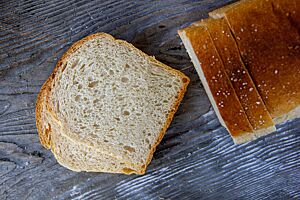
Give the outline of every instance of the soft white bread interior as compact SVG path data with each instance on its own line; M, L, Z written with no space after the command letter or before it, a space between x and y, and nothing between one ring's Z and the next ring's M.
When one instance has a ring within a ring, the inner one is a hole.
M37 115L41 122L41 125L39 122L39 129L45 129L38 132L44 133L47 128L47 133L49 137L49 145L45 145L45 139L47 138L40 137L46 147L51 149L55 157L60 164L65 167L74 171L100 172L119 173L123 173L128 174L135 173L140 174L145 173L141 169L125 163L111 156L104 154L100 151L91 147L79 143L68 137L64 133L64 128L62 127L60 122L56 121L46 109L46 90L45 88L47 84L45 84L42 91L40 92L38 100L39 109Z
M92 151L99 152L103 155L116 159L120 162L130 166L124 168L122 173L144 173L151 159L156 147L162 138L173 117L186 90L189 80L184 74L165 65L150 57L124 41L116 40L108 34L100 33L89 36L74 44L64 55L55 68L53 74L49 77L46 97L46 109L63 130L58 134L48 137L51 139L43 139L48 135L43 133L46 128L40 128L40 135L42 143L47 145L52 143L56 145L61 142L70 150L68 143L64 140L70 139L80 146L84 146L86 152ZM76 169L85 170L82 164L78 164ZM64 141L52 141L52 137L59 139ZM71 153L68 149L63 152ZM38 127L40 121L37 116ZM82 154L74 157L82 156Z

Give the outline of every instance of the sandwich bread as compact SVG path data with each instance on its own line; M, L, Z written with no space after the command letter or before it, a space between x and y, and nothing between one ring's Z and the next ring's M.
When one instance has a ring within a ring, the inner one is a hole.
M127 42L115 39L107 34L99 33L87 37L74 44L62 57L51 75L42 88L37 101L37 125L41 142L46 148L50 148L60 163L70 169L77 171L90 171L143 174L152 157L156 147L161 140L175 113L183 97L190 79L182 73L167 66L148 56Z
M211 77L209 73L215 73L222 68L227 76L217 77L216 82L221 83L229 80L235 94L238 98L239 102L233 101L227 106L234 110L241 107L247 118L252 128L252 132L249 128L249 124L239 128L246 128L248 131L237 133L229 128L227 128L237 123L233 119L240 120L240 116L235 115L228 111L220 112L220 107L214 106L215 110L219 117L221 124L224 125L231 134L235 143L241 143L250 141L275 131L275 125L300 116L300 39L299 35L300 19L300 4L295 0L290 1L280 0L243 0L208 13L211 18L196 22L187 28L179 30L179 34L191 58L210 99L213 106L220 97L213 94L213 88L218 87L223 88L222 84L217 85L210 79L215 79L216 76ZM211 52L216 50L222 62L215 67L216 61L211 59ZM207 48L207 42L209 35L211 38L209 44L214 43ZM229 122L225 126L224 121Z

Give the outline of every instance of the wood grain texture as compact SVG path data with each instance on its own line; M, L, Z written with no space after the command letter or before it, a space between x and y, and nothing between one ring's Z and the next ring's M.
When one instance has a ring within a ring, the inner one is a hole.
M106 1L66 0L0 0L0 199L300 199L300 118L278 126L278 132L244 145L234 145L228 133L220 125L211 107L204 90L176 31L206 16L209 11L234 1L235 0L186 0L142 1L110 0ZM40 146L35 125L35 101L40 88L53 69L57 61L64 51L75 41L93 33L103 31L130 42L148 54L153 55L159 60L182 71L192 79L185 98L162 142L159 146L145 175L121 175L94 173L78 173L67 170L58 164L51 153Z

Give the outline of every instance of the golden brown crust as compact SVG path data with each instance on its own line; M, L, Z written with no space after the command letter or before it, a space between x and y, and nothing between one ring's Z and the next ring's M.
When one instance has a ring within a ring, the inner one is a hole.
M239 1L232 3L223 7L217 9L210 12L209 11L209 16L213 18L217 19L225 17L225 16L224 12L225 13L229 10L238 6L241 4L246 3L244 2L248 2L257 1L255 0L239 0Z
M202 82L208 84L209 89L205 89L212 95L218 110L215 111L219 112L226 126L226 127L233 137L246 133L253 132L253 129L244 111L242 106L239 101L229 79L228 78L223 67L223 64L215 48L208 31L206 27L202 26L196 26L194 25L180 31L179 32L185 43L185 37L188 39L191 44L193 51L196 55L200 63L201 61L201 68L200 77L202 72L206 80L202 78ZM184 32L185 36L183 36L182 32ZM185 44L187 48L188 45ZM199 66L194 66L197 68Z
M39 138L41 143L45 148L50 149L51 145L51 126L47 128L45 125L45 122L43 118L44 106L47 90L48 85L50 77L43 85L38 95L36 105L36 124L38 131Z
M112 36L105 33L97 33L86 37L73 44L62 57L58 62L48 80L44 85L40 93L46 94L46 106L47 110L55 119L59 121L57 116L51 106L49 98L49 94L52 88L55 83L55 79L58 74L62 72L58 70L62 69L62 65L77 49L81 47L83 43L94 38L99 37L106 37L111 39L118 43L125 45L141 54L143 56L149 58L150 61L155 63L171 73L181 77L184 83L180 92L179 90L178 96L173 108L169 115L163 128L162 129L156 142L152 147L146 162L147 164L139 167L142 170L133 172L131 171L123 172L129 174L131 173L144 174L147 166L150 162L156 147L163 137L165 132L169 125L183 97L189 82L189 78L179 71L175 70L168 66L163 64L152 57L149 56L134 47L133 45L121 40L115 40ZM40 101L42 94L40 94L38 99L37 108L37 119L37 123L40 128L38 128L42 144L46 147L49 148L50 140L47 141L49 145L44 145L45 141L45 134L41 128L42 124L38 123L38 119L40 119L40 109L41 101ZM77 142L82 143L82 140ZM135 166L132 162L131 164Z
M289 1L272 0L248 0L225 9L221 9L213 12L209 15L216 17L221 16L225 17L235 37L240 50L241 55L250 74L265 104L273 119L279 118L297 108L300 102L300 59L299 14L299 7ZM288 13L292 13L298 9L293 15ZM276 4L280 4L277 8Z
M299 0L271 0L271 2L273 5L274 12L275 11L284 14L289 18L291 22L295 24L298 28L299 30L300 24L300 4Z
M223 62L223 65L226 73L229 78L234 89L254 130L265 129L274 125L273 121L262 100L247 70L242 61L240 56L239 51L233 38L231 34L230 29L227 24L226 20L222 19L212 19L210 18L196 24L198 25L202 25L207 27L216 48ZM274 126L273 129L268 129L272 132L276 130Z

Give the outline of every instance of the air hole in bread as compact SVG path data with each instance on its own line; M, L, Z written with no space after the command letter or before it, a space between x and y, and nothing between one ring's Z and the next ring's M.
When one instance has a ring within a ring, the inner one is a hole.
M75 59L72 64L71 67L72 69L76 67L78 65L79 61L79 59Z
M81 68L80 66L80 71L84 71L85 65L86 64L82 64Z
M148 138L146 138L145 141L147 144L150 144L150 142Z
M78 87L79 90L82 89L82 85L79 84Z
M123 115L127 116L131 114L130 113L129 111L125 111L124 110Z
M123 83L126 83L130 80L126 77L122 77L121 80Z
M90 67L95 63L93 62L88 65Z
M57 107L57 111L59 114L60 110L60 105L58 100L56 107Z
M95 105L98 101L99 103L99 99L94 99L93 102Z
M97 124L95 123L94 122L93 127L97 128L101 127Z
M127 151L131 153L136 151L135 150L133 147L129 146L124 146L123 148Z
M120 101L124 100L124 97L120 96L116 98Z
M113 70L109 70L109 75L114 75L114 71Z
M97 85L99 81L92 81L94 82L90 82L88 85L89 88L92 88L96 86Z
M75 101L78 102L80 99L80 95L78 95L75 97Z

